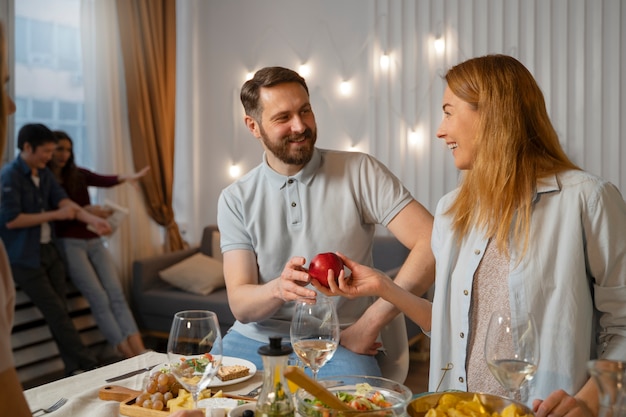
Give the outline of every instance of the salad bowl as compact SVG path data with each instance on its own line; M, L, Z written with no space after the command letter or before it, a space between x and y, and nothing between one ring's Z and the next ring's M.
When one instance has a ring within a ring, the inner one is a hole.
M347 404L352 409L348 410L339 410L328 407L302 388L298 389L295 394L297 413L304 417L349 417L382 416L388 417L407 416L406 411L407 406L412 397L412 393L408 387L395 381L386 378L365 376L333 376L332 381L341 381L340 385L333 384L329 390ZM330 382L331 378L320 378L319 382L323 384L326 379Z

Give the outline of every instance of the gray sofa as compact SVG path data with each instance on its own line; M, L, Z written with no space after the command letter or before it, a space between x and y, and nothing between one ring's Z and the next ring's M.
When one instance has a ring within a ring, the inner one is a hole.
M140 328L146 334L165 336L169 333L172 318L176 312L189 309L204 309L216 312L220 322L223 333L236 321L229 307L225 288L204 296L184 291L172 286L158 277L158 272L190 256L199 251L209 256L213 256L213 249L219 250L214 233L219 229L214 225L205 227L199 247L178 251L140 260L134 262L131 295L133 309ZM374 243L373 254L375 268L391 273L402 265L408 253L407 249L393 236L376 236ZM409 340L421 330L411 322L407 320L407 327Z

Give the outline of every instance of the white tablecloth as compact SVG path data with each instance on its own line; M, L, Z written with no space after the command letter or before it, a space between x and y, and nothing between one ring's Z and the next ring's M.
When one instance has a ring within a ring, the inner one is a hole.
M110 417L119 416L119 402L99 400L98 395L99 390L107 385L117 385L136 390L142 390L146 372L123 380L107 384L105 380L131 371L153 365L165 363L167 359L166 354L154 352L147 353L87 372L39 386L25 391L25 395L31 410L48 407L62 397L68 398L68 402L58 410L51 414L44 415L54 417L101 417ZM225 392L233 394L245 394L262 383L262 370L248 380L237 384L219 387Z

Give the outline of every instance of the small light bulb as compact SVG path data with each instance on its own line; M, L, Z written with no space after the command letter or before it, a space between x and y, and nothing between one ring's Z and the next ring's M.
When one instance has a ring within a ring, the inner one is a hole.
M389 55L385 54L380 57L380 65L381 69L386 70L389 68L390 63L390 59Z
M299 75L305 78L309 76L311 72L311 69L309 65L307 64L301 64L298 71Z
M346 96L350 94L352 90L351 83L348 81L342 81L339 86L339 90L341 93L342 94Z
M231 177L233 178L237 178L240 176L241 170L240 166L236 164L234 164L230 166L229 171Z
M440 54L442 54L445 50L445 40L442 38L444 37L439 37L435 39L433 44L434 46L435 51Z
M254 77L254 73L252 72L248 72L246 75L246 81L247 81L253 78Z

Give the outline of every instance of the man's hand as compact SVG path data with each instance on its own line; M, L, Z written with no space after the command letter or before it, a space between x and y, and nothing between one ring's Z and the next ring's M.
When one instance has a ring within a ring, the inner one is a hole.
M569 394L562 389L553 392L544 400L537 399L533 401L533 409L536 417L558 417L567 415L569 417L593 417L594 415L584 402Z
M276 296L285 302L295 300L301 298L309 298L314 299L316 296L316 292L310 289L303 288L311 282L311 279L308 273L304 267L305 262L305 258L296 256L290 259L285 266L281 274L276 281Z
M76 216L80 209L80 207L73 205L65 205L54 211L56 220L72 220L76 218Z

